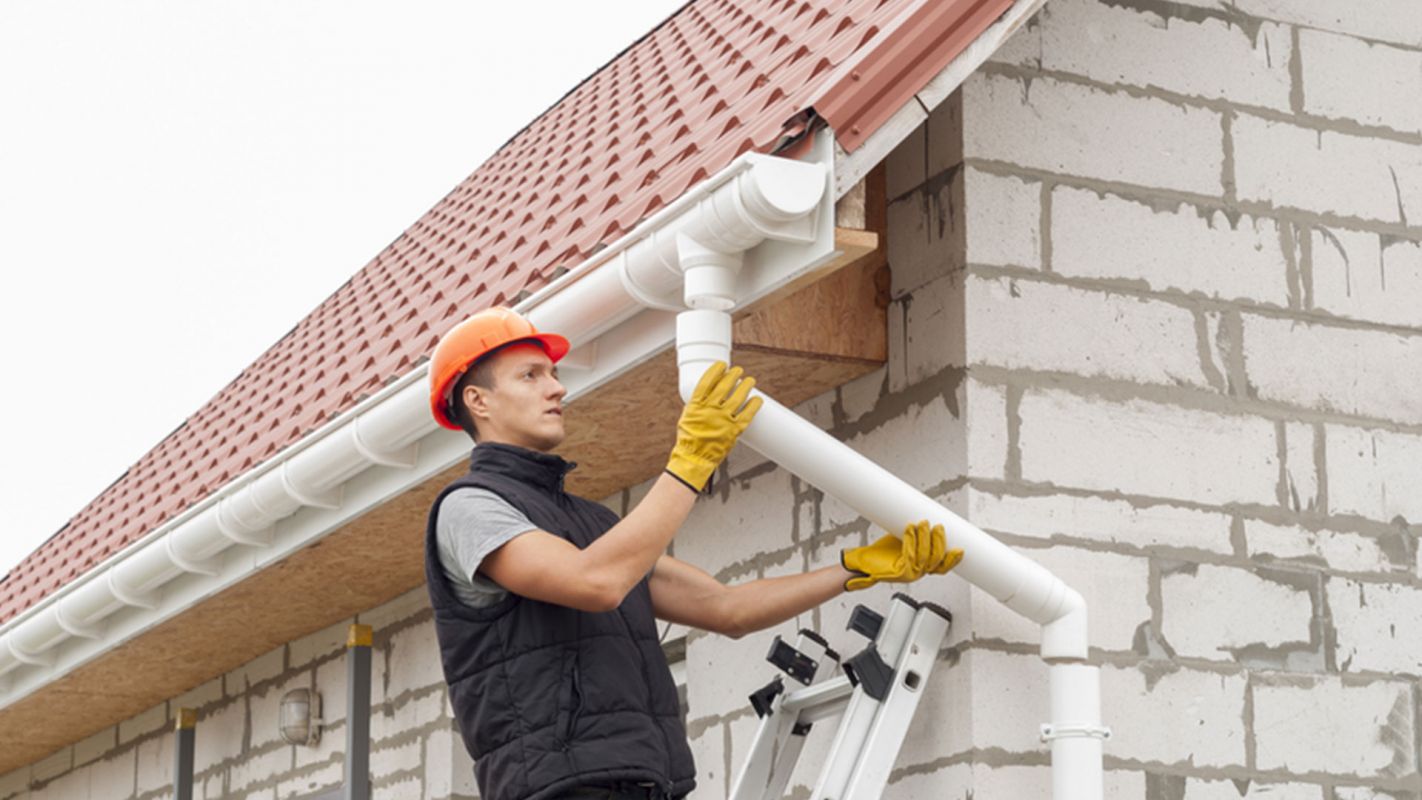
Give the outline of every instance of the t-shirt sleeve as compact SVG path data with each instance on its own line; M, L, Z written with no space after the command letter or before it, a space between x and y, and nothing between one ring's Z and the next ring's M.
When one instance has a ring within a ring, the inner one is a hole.
M452 584L457 597L472 604L483 605L498 600L505 591L490 579L478 573L479 566L487 555L517 536L538 528L525 515L494 492L475 487L464 487L450 493L441 501L436 532L441 563Z

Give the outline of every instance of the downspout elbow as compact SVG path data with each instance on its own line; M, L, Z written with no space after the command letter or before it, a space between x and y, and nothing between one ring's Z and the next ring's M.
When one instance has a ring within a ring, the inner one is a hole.
M1080 593L1062 583L1063 594L1057 617L1042 625L1041 655L1044 660L1086 660L1088 653L1088 624L1086 603Z

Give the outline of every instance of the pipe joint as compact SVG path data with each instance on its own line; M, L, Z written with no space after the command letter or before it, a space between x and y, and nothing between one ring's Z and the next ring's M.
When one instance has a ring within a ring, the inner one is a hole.
M725 252L707 247L689 236L680 232L677 236L677 252L679 267L683 275L683 300L689 308L726 311L735 306L737 278L743 261L742 251Z
M707 368L716 361L730 362L731 316L723 310L688 310L678 314L676 322L677 334L677 358L680 394L684 402L688 400L692 392Z

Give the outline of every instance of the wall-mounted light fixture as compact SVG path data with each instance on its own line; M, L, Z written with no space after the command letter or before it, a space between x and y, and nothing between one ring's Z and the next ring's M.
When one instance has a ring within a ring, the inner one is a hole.
M312 746L319 742L321 726L321 695L308 688L297 688L287 692L281 699L279 713L279 726L282 739L291 744Z

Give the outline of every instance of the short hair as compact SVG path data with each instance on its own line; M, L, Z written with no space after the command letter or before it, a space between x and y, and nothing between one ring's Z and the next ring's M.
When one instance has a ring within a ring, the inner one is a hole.
M456 381L450 398L451 416L474 441L478 442L478 435L474 420L462 398L466 388L474 386L484 389L490 389L494 387L493 357L503 350L515 344L538 342L528 339L520 339L505 343L485 353L475 360Z

